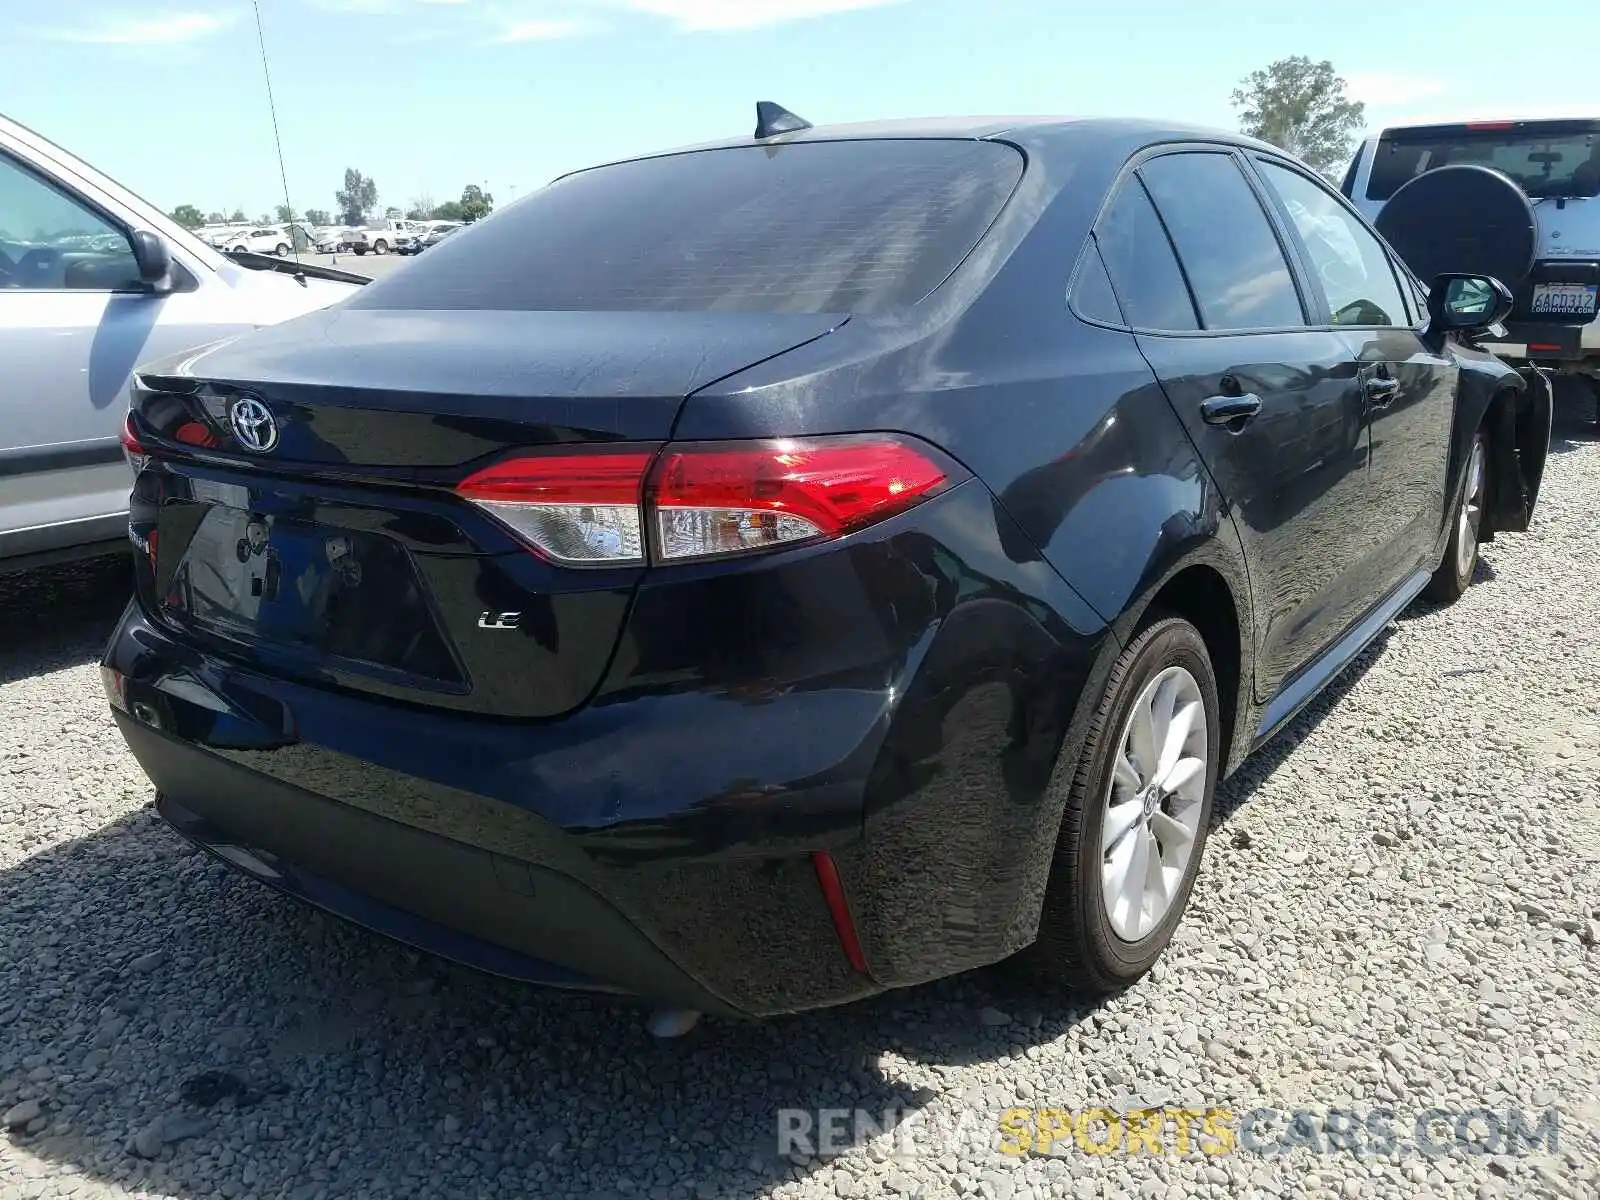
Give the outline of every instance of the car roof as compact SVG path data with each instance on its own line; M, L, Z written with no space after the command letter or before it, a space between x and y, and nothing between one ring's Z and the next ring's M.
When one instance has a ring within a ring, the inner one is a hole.
M1193 140L1237 145L1279 154L1286 152L1237 132L1196 125L1149 119L1052 115L988 116L977 115L902 119L822 125L758 140L751 136L720 139L632 156L595 166L746 146L776 146L808 142L923 139L989 140L1017 143L1030 152L1046 153L1080 150L1091 143L1130 152L1144 144Z

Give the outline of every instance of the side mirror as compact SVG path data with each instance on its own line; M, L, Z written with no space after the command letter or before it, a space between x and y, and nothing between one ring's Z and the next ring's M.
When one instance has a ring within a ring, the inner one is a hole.
M1508 288L1497 279L1487 276L1458 273L1445 273L1433 279L1428 296L1428 306L1433 330L1439 331L1474 332L1486 330L1503 322L1512 310L1514 299Z
M170 285L172 262L170 250L164 240L148 231L136 230L131 234L131 245L140 280L155 290L163 290Z

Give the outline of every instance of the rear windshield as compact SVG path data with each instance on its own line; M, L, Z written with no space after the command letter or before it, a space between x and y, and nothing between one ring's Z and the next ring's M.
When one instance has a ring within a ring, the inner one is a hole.
M913 304L937 287L975 246L1021 178L1024 160L1013 148L992 142L911 139L799 143L692 152L607 166L569 176L431 250L414 264L363 289L353 302L361 308L625 311L872 312Z
M1593 196L1600 193L1600 121L1554 121L1474 126L1458 125L1386 131L1380 138L1367 188L1367 199L1386 200L1403 184L1422 172L1446 165L1472 164L1490 167L1506 173L1532 198Z

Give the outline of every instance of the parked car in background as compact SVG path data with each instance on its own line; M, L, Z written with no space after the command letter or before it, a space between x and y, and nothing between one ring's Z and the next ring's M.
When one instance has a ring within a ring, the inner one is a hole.
M1474 345L1510 302L1497 280L1445 273L1423 286L1333 189L1282 150L1237 135L1135 120L910 121L820 130L765 106L756 137L567 175L326 312L141 369L132 404L136 594L102 658L112 713L174 827L242 872L403 941L526 981L633 993L700 1010L762 1016L848 1001L1010 958L1047 978L1105 994L1129 985L1155 963L1185 909L1208 833L1216 784L1287 724L1418 595L1450 602L1472 582L1480 542L1529 524L1551 429L1549 394Z
M453 222L436 222L433 227L422 240L421 249L427 249L437 245L451 235L457 232L463 227L461 223Z
M195 231L195 235L208 245L221 250L230 240L244 233L248 233L251 227L234 225L207 225Z
M0 476L0 571L68 557L126 549L129 471L119 439L127 412L128 380L135 363L249 331L343 299L357 289L349 282L313 277L299 281L276 270L250 269L225 257L148 204L38 134L0 117Z
M234 235L226 240L223 247L229 253L243 252L269 254L287 258L292 248L292 235L287 228L275 227L258 227L241 234Z
M343 227L323 227L314 232L313 247L317 253L335 253L349 246L350 231Z
M1343 190L1424 278L1448 261L1460 269L1496 275L1511 289L1515 300L1504 330L1491 344L1496 353L1519 366L1543 368L1579 379L1594 395L1600 420L1600 118L1501 120L1388 128L1362 144L1345 177Z
M356 254L363 255L367 253L386 254L397 247L401 236L414 234L421 226L421 222L407 219L392 218L376 223L369 223L366 227L353 228L350 232L350 245Z
M397 241L396 252L402 254L416 254L441 240L444 233L460 227L460 223L441 220L430 220L421 223L420 228L400 235Z

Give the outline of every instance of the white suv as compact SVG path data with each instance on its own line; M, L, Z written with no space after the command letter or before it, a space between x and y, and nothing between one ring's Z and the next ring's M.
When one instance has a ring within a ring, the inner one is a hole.
M1505 325L1506 337L1487 346L1505 359L1586 378L1600 401L1600 148L1600 118L1505 120L1389 128L1362 144L1343 181L1343 191L1424 279L1432 278L1435 259L1449 257L1454 269L1495 275L1515 294L1515 306Z
M249 252L276 255L283 258L290 254L292 243L292 233L283 227L262 227L234 235L225 242L225 249L229 252Z

